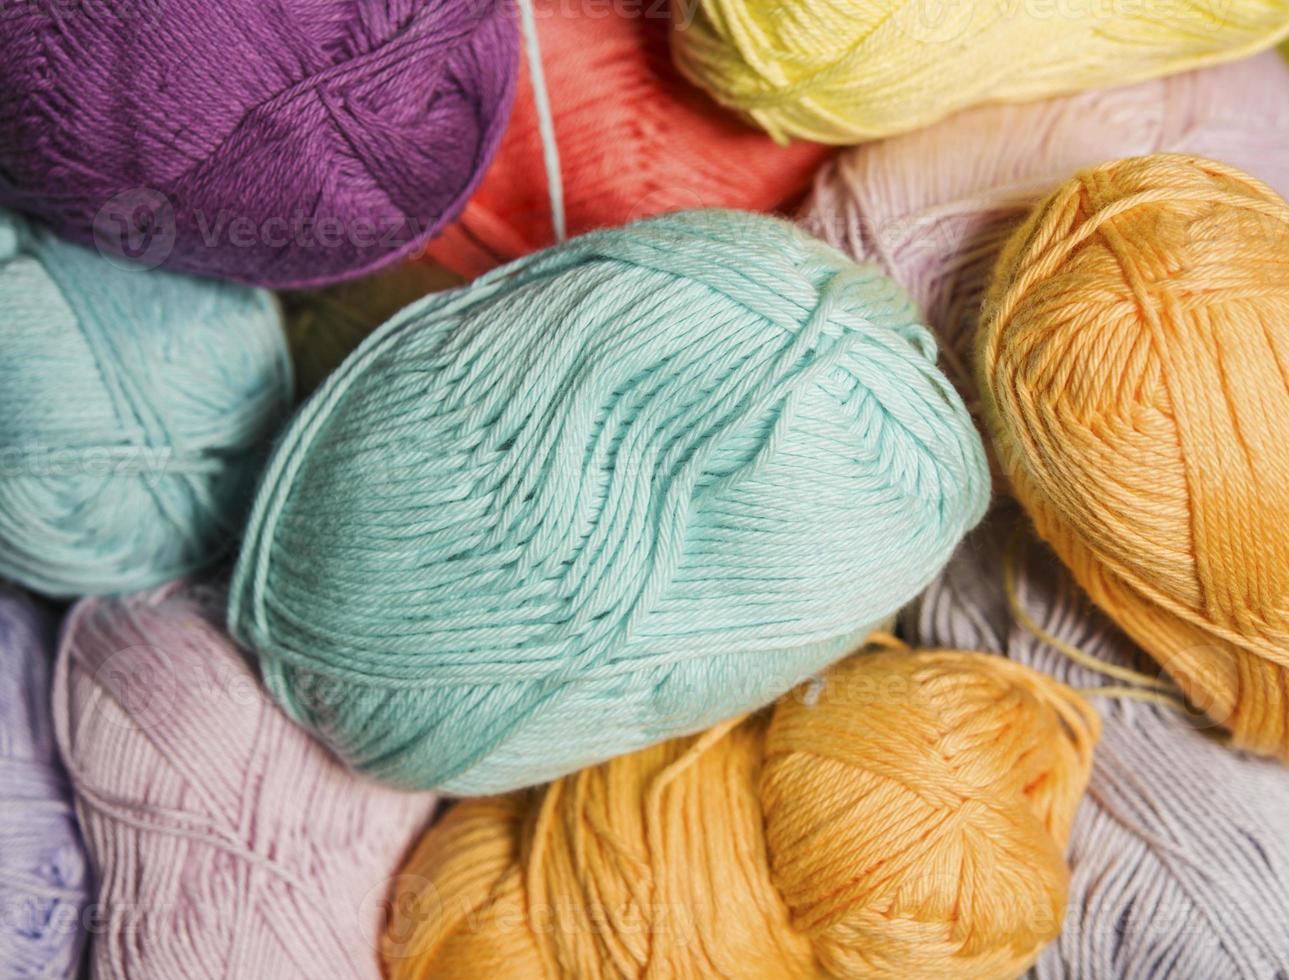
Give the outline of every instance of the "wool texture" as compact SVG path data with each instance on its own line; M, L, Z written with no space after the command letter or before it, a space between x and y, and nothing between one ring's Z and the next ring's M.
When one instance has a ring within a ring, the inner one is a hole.
M925 129L844 151L822 166L799 216L802 227L860 261L874 263L909 292L940 341L943 367L973 410L977 408L973 368L974 339L985 292L1003 244L1040 201L1080 169L1129 156L1175 151L1221 159L1267 182L1282 195L1289 194L1289 68L1274 51L1250 59L1124 87L1025 104L978 107Z
M808 142L785 148L718 107L679 76L670 61L666 19L660 5L648 0L637 6L561 0L532 0L560 157L568 233L574 235L662 213L698 208L775 209L802 194L828 149ZM457 223L428 245L429 257L471 278L555 242L544 163L544 145L528 72L521 69L514 111L497 155L484 180Z
M7 977L74 978L86 937L83 915L90 890L87 860L72 806L70 787L57 756L50 713L50 680L55 627L51 616L24 594L0 584L0 884L0 971Z
M1077 693L1005 658L954 651L918 651L888 641L852 657L761 714L610 761L525 793L462 802L425 836L401 876L383 949L390 980L667 977L999 978L1019 976L1059 928L1069 875L1061 851L1089 771L1098 717Z
M379 980L378 950L392 876L435 805L431 795L394 792L358 779L289 721L267 698L243 656L222 631L223 599L213 588L175 583L125 598L83 600L70 614L57 662L53 713L58 742L73 781L77 809L96 874L99 927L90 951L95 980L274 978L309 980Z
M276 450L257 497L233 583L229 621L233 633L258 653L265 683L288 711L355 768L396 784L471 795L529 786L612 756L699 729L763 704L842 655L927 585L987 505L988 479L982 444L953 388L935 367L935 346L905 295L893 283L782 221L738 212L704 211L657 218L575 239L407 308L368 339L305 405Z
M982 316L978 362L984 412L1002 468L1040 531L1094 601L1167 670L1194 704L1231 731L1238 746L1289 760L1289 461L1284 449L1289 407L1289 205L1265 185L1225 165L1189 156L1159 155L1115 162L1080 172L1043 202L1004 248Z
M775 0L673 0L672 50L678 69L718 101L744 114L782 143L794 138L847 145L920 128L976 104L1031 101L1088 89L1128 84L1243 57L1273 46L1289 34L1289 0L1241 0L1235 3L1156 0L1146 3L1059 3L970 0L948 4L889 0L809 0L787 6Z
M119 268L98 253L64 242L16 214L0 212L0 575L47 594L62 596L144 589L207 564L234 545L269 440L291 407L291 365L275 304L267 293L153 270L145 273Z
M284 325L294 367L297 397L304 399L376 328L403 307L429 293L461 285L459 276L431 262L403 262L360 279L315 290L286 292L281 296L284 312Z
M5 4L0 11L0 204L36 214L67 238L177 270L259 285L302 288L356 276L416 251L460 210L479 182L503 132L514 92L518 42L513 9L506 0L388 0L384 3L233 0L213 4L197 0L137 1L119 9L68 13L56 4Z
M968 538L944 573L923 596L911 621L918 643L963 645L1006 655L1087 693L1105 721L1087 793L1076 814L1067 853L1072 873L1069 900L1060 937L1037 960L1036 978L1101 977L1146 980L1162 977L1220 977L1247 980L1289 974L1289 841L1283 831L1289 804L1289 768L1231 749L1218 740L1204 717L1116 694L1115 681L1077 662L1039 636L1011 611L1004 587L1003 561L1014 518L1001 513ZM1024 535L1025 547L1016 562L1014 595L1025 616L1042 631L1114 667L1154 672L1142 651L1092 606L1054 555Z

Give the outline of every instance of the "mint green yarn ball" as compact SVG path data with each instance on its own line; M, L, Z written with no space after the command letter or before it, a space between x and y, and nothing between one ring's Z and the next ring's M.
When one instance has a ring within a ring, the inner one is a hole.
M268 293L166 273L125 268L88 249L66 243L18 216L0 211L0 576L55 597L142 589L193 571L234 549L271 436L285 419L291 404L290 362L275 305Z
M466 795L492 793L534 784L756 708L855 648L866 634L921 591L984 511L990 486L984 451L963 405L935 364L936 347L898 286L782 221L735 212L698 210L583 236L408 307L375 332L308 401L275 451L259 491L233 581L229 627L259 658L264 682L289 713L355 768L387 782Z

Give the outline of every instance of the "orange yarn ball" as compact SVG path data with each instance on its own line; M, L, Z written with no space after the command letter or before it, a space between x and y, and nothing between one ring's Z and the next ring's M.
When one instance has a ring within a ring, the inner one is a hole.
M569 236L662 213L699 208L729 208L771 212L803 192L829 148L808 142L780 148L764 133L717 106L680 76L671 61L666 4L651 0L532 0L561 164ZM468 278L554 243L547 179L529 69L521 65L516 98L506 133L484 180L457 223L428 245L427 255Z
M978 366L986 416L1002 466L1037 526L1092 598L1173 676L1196 706L1230 729L1240 747L1289 759L1289 206L1265 185L1230 167L1193 157L1157 154L1087 169L1053 193L1015 234L1000 258L981 324Z
M391 979L670 977L1002 978L1020 975L1060 928L1068 875L1061 852L1089 772L1099 719L1076 692L1003 657L947 651L913 653L887 640L885 649L852 657L768 711L611 761L528 792L462 802L424 838L399 879L383 950Z

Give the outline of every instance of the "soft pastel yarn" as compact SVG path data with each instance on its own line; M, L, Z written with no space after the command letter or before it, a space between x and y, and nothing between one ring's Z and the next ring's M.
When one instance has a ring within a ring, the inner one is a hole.
M0 11L0 204L37 214L64 236L157 266L274 287L318 285L361 274L415 250L459 212L481 178L504 129L514 91L518 45L514 14L507 0L389 0L379 3L237 0L172 0L69 13L56 4L5 4Z
M383 789L351 774L271 704L242 655L221 631L222 604L216 592L176 583L162 589L111 600L86 599L71 612L57 664L53 712L59 745L73 781L77 808L97 877L97 928L90 952L95 980L223 980L236 977L312 980L379 980L378 939L396 866L431 814L433 798Z
M1036 525L1093 599L1169 672L1196 705L1230 730L1239 746L1289 759L1289 456L1285 451L1289 408L1289 206L1268 187L1227 166L1192 157L1161 155L1116 162L1084 171L1052 194L1010 240L1000 259L981 321L979 363L984 409L1000 463Z
M1000 519L970 536L943 574L922 598L914 622L919 643L962 645L999 652L1081 689L1105 689L1113 696L1093 699L1104 720L1088 791L1076 814L1067 852L1071 868L1070 899L1060 937L1037 960L1038 978L1099 977L1146 980L1163 976L1243 978L1249 980L1289 974L1289 837L1284 833L1289 804L1289 768L1232 750L1173 708L1116 695L1117 683L1043 641L1011 613L1004 589L1003 554L1012 519ZM1042 631L1114 667L1150 671L1140 650L1096 612L1051 553L1034 545L1023 549L1016 568L1014 595L1025 615Z
M310 394L321 382L369 333L403 307L428 293L460 285L461 277L430 262L405 262L359 279L315 290L282 293L285 328L295 372L297 395L302 398Z
M532 0L560 158L569 234L577 234L665 212L705 207L768 211L803 192L827 149L810 143L779 148L762 133L721 110L679 76L670 61L664 4L653 10L610 3ZM458 221L427 247L430 257L470 277L554 243L541 131L528 72L521 69L512 119L488 174Z
M1077 694L1043 675L1000 657L952 651L913 652L895 645L846 660L769 711L616 759L527 793L462 802L425 836L400 878L383 949L390 980L669 977L1001 978L1018 976L1059 929L1069 876L1061 852L1090 768L1098 717Z
M504 267L468 287L423 298L372 335L305 405L275 452L258 495L234 579L229 625L259 656L265 682L290 713L354 767L395 784L475 794L521 787L708 725L766 702L839 656L927 585L986 505L988 482L982 447L962 404L935 366L935 344L896 285L779 220L739 212L705 211L652 219L586 236Z
M82 917L90 889L86 858L71 803L71 793L57 756L49 705L54 626L51 617L24 595L0 585L0 972L7 977L74 978L86 934Z
M269 440L291 406L291 369L275 305L267 293L155 271L144 273L119 268L97 253L66 243L14 214L0 212L0 574L47 594L103 593L151 586L210 562L234 543Z
M1166 151L1217 157L1266 181L1281 194L1289 194L1289 67L1272 51L1253 58L1131 86L1018 105L980 107L959 114L932 127L845 151L823 165L799 219L806 229L861 261L873 262L910 292L940 340L944 369L971 405L974 401L973 342L988 278L1006 239L1039 201L1081 168L1124 157Z
M722 103L747 115L780 142L796 138L846 145L919 128L979 103L1028 101L1093 88L1122 85L1241 57L1272 46L1289 34L1289 0L1244 0L1210 3L1191 0L1152 0L1140 3L1065 3L968 0L946 4L903 0L811 0L786 6L779 0L673 0L672 50L678 69Z

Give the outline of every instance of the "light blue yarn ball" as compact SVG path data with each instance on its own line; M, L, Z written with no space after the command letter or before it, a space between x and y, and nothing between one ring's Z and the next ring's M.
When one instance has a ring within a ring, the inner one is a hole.
M142 589L192 571L233 548L270 438L289 411L292 385L289 359L275 303L267 293L168 273L126 269L89 250L63 242L17 215L0 212L0 574L38 591L58 596Z
M889 280L781 221L735 212L701 210L587 235L495 271L467 288L435 295L408 307L369 338L307 403L276 450L259 491L233 584L229 626L260 657L263 679L289 712L357 769L399 785L479 795L533 784L755 708L853 649L866 633L918 594L984 512L990 486L983 447L963 405L935 364L935 346L905 294Z

